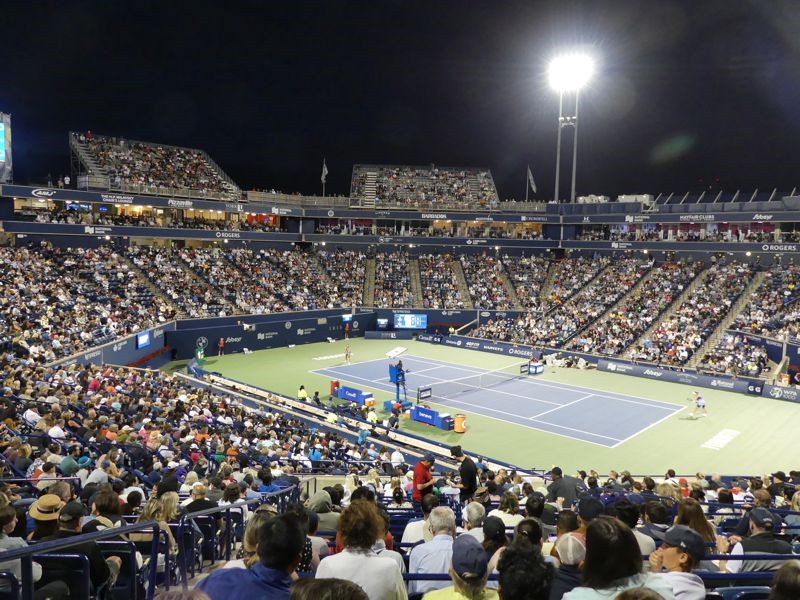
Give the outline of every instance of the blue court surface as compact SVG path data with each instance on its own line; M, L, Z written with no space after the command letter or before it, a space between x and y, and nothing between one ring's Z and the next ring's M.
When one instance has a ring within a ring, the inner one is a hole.
M402 361L407 372L406 381L408 400L415 402L417 387L432 387L432 402L450 407L453 413L465 411L533 429L612 448L618 446L647 429L683 410L683 406L642 398L542 380L534 376L523 376L512 379L493 379L492 372L426 358L404 355ZM316 370L311 372L367 389L395 393L395 385L389 381L388 372L389 359L384 358L354 364ZM465 382L451 398L437 396L437 388L448 396L458 387L446 382L481 374L485 375L483 384L489 383L487 388L474 381ZM513 373L522 361L509 365L508 373Z

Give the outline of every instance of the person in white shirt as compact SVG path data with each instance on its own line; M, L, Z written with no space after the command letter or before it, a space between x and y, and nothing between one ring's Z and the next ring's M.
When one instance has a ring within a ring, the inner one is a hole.
M488 516L495 516L501 519L506 527L515 527L525 517L519 513L519 502L517 496L510 492L505 492L501 498L498 508L489 512Z
M405 528L402 536L401 543L408 544L413 544L422 541L430 541L433 537L428 525L429 515L434 508L438 507L439 503L438 497L433 494L427 494L422 498L421 507L423 514L423 519L409 521Z
M391 463L393 468L396 468L404 464L405 464L405 457L399 449L395 449L391 455Z
M110 462L107 460L103 462L89 474L84 485L88 485L93 483L101 485L108 483L109 479L108 475L108 471L110 467Z
M42 418L38 411L38 407L35 405L31 405L25 412L23 415L23 420L28 424L34 428Z
M700 577L691 572L705 556L705 544L701 535L686 525L675 525L665 532L665 538L662 545L651 553L649 557L650 568L652 573L658 573L670 583L677 600L704 600L706 596L705 585Z
M65 425L63 418L55 423L55 425L48 430L48 436L52 439L66 439L66 433L63 428Z
M371 548L382 533L383 527L381 518L374 503L364 500L356 500L342 512L339 521L339 530L344 548L342 552L326 557L321 561L316 573L316 578L335 578L350 581L360 586L371 600L406 600L408 596L399 566L393 558L379 556Z

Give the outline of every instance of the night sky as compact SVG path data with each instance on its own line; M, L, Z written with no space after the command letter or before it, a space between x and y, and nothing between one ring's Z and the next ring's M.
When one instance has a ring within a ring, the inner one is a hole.
M581 97L578 194L652 193L709 189L791 189L800 182L796 169L800 114L800 5L797 1L549 1L457 0L288 1L248 0L162 2L5 0L2 12L5 61L0 82L0 110L11 113L16 182L34 183L69 171L68 130L79 130L204 149L244 188L276 188L287 192L320 193L321 160L328 159L328 193L348 194L353 163L426 164L490 167L502 198L525 198L525 164L530 163L543 200L553 195L558 98L545 81L547 61L558 52L579 46L596 56L598 74ZM562 196L568 194L571 145L566 143L562 163Z

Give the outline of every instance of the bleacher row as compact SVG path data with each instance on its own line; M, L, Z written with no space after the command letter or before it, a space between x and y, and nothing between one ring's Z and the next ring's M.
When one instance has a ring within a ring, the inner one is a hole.
M579 257L556 260L543 258L493 257L480 254L460 255L457 265L449 254L426 254L416 259L404 251L369 253L357 250L322 251L227 248L169 249L134 245L121 252L108 247L92 250L42 247L0 248L0 269L3 275L0 332L1 348L42 364L183 315L191 318L370 305L401 308L420 307L510 309L517 305L529 312L483 321L469 335L526 345L541 345L674 366L685 366L730 312L756 274L752 266L742 263L664 263L656 265L639 259ZM730 328L780 339L797 336L800 313L795 309L797 268L767 267L763 281L753 290ZM727 336L695 359L699 367L713 372L759 376L771 368L763 349L740 337ZM374 297L363 300L369 257L375 257ZM414 297L412 260L418 263L421 298ZM459 286L458 271L465 277Z

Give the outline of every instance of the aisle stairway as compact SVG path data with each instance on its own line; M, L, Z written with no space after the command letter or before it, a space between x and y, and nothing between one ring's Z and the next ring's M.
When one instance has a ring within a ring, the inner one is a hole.
M128 257L120 252L119 259L127 264L131 270L138 274L146 287L162 300L177 309L176 318L185 318L188 316L182 308L181 303L174 303L159 287L155 285L153 281L149 279L146 273L141 269Z
M365 274L365 278L362 302L363 300L363 306L369 307L374 306L375 274L375 264L376 262L374 257L370 257L366 259Z
M543 306L546 306L547 300L550 294L558 269L558 261L551 261L549 265L545 280L541 287L539 297Z
M364 208L374 208L376 204L377 172L371 171L366 173L366 180L364 186L363 198L361 198L361 206Z
M657 275L657 269L652 266L643 277L642 277L625 293L601 315L596 319L587 324L584 328L578 330L561 344L561 347L565 347L572 340L580 335L595 324L601 322L608 315L612 313L632 295L637 292L648 281Z
M421 281L420 276L419 261L415 258L408 261L407 269L410 278L413 301L413 308L423 308L423 298Z
M524 310L524 308L520 302L515 288L502 261L500 261L502 268L498 273L508 297L511 301L515 310Z
M702 357L716 346L724 336L726 331L736 318L740 314L755 292L767 276L766 271L761 271L756 273L748 286L733 305L728 313L718 326L705 342L700 346L687 363L687 367L693 368L697 368Z
M89 150L85 142L82 142L74 136L70 135L70 145L84 166L87 172L93 175L98 175L108 177L107 171L101 167Z
M453 260L451 263L456 283L461 294L461 298L463 299L465 308L470 309L474 308L474 306L464 272L460 260Z
M646 339L650 338L654 330L664 321L671 317L684 301L692 295L697 287L708 277L710 269L706 268L694 278L694 279L687 287L672 303L661 315L658 319L654 320L653 324L637 339L630 345L625 353L625 357L629 358L634 350Z

